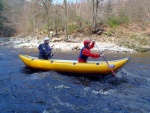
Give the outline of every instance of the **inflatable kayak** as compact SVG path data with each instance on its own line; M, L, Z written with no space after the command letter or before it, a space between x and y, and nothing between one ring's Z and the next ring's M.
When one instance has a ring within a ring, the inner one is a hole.
M48 60L38 59L38 58L27 55L19 55L20 58L26 66L32 68L32 69L45 70L53 70L61 72L78 73L83 74L81 73L88 74L103 74L103 75L107 74L111 74L112 72L110 68L111 67L113 71L116 71L122 67L129 59L130 58L125 58L116 60L108 61L108 62L110 66L109 68L108 64L104 61L88 61L88 63L78 63L78 61L72 60L68 60L52 59Z

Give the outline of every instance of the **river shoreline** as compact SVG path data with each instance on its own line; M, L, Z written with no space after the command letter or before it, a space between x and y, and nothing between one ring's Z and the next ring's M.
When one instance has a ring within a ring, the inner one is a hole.
M35 37L24 37L26 38L18 37L20 38L13 37L15 38L11 38L7 39L5 37L3 42L2 40L0 43L0 45L11 47L18 48L37 48L40 43L43 43L43 39L39 39ZM69 51L70 49L70 51L75 50L81 50L83 46L83 42L84 38L80 43L70 42L60 41L52 42L52 40L50 40L50 46L55 50ZM121 52L136 52L132 49L131 49L119 46L114 43L108 42L109 43L103 42L96 42L97 47L96 45L93 49L94 50L98 51L98 48L102 51Z

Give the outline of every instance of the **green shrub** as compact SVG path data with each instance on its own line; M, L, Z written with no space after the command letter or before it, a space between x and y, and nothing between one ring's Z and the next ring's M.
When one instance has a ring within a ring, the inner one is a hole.
M128 24L129 22L129 18L126 16L113 16L109 17L106 21L106 23L111 27L117 27L119 25L124 24Z
M79 26L75 24L71 24L73 25L68 25L68 33L71 34L76 32L81 29L80 26Z

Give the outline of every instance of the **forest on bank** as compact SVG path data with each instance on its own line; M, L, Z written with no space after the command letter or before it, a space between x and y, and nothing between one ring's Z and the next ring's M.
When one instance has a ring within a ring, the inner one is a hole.
M64 35L64 37L67 41L68 35L77 34L88 35L95 34L100 35L104 33L111 37L114 34L116 27L118 32L120 26L126 28L130 26L137 26L135 27L143 31L148 29L150 24L150 0L76 0L72 1L66 0L62 0L62 2L58 2L58 0L0 0L0 35L8 37L11 36L15 36L20 34L23 36L29 35L36 36L48 35L49 37L53 32L53 36L57 36ZM134 37L136 36L131 36Z

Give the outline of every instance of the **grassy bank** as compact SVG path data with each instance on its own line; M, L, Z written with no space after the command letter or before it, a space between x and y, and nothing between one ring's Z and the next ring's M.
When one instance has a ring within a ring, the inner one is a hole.
M150 29L146 28L148 29L143 30L139 27L137 26L133 26L134 25L130 26L125 26L127 27L122 26L114 28L110 28L106 30L106 32L101 35L103 36L98 36L99 41L102 41L115 43L120 46L126 47L137 51L140 52L150 52Z

